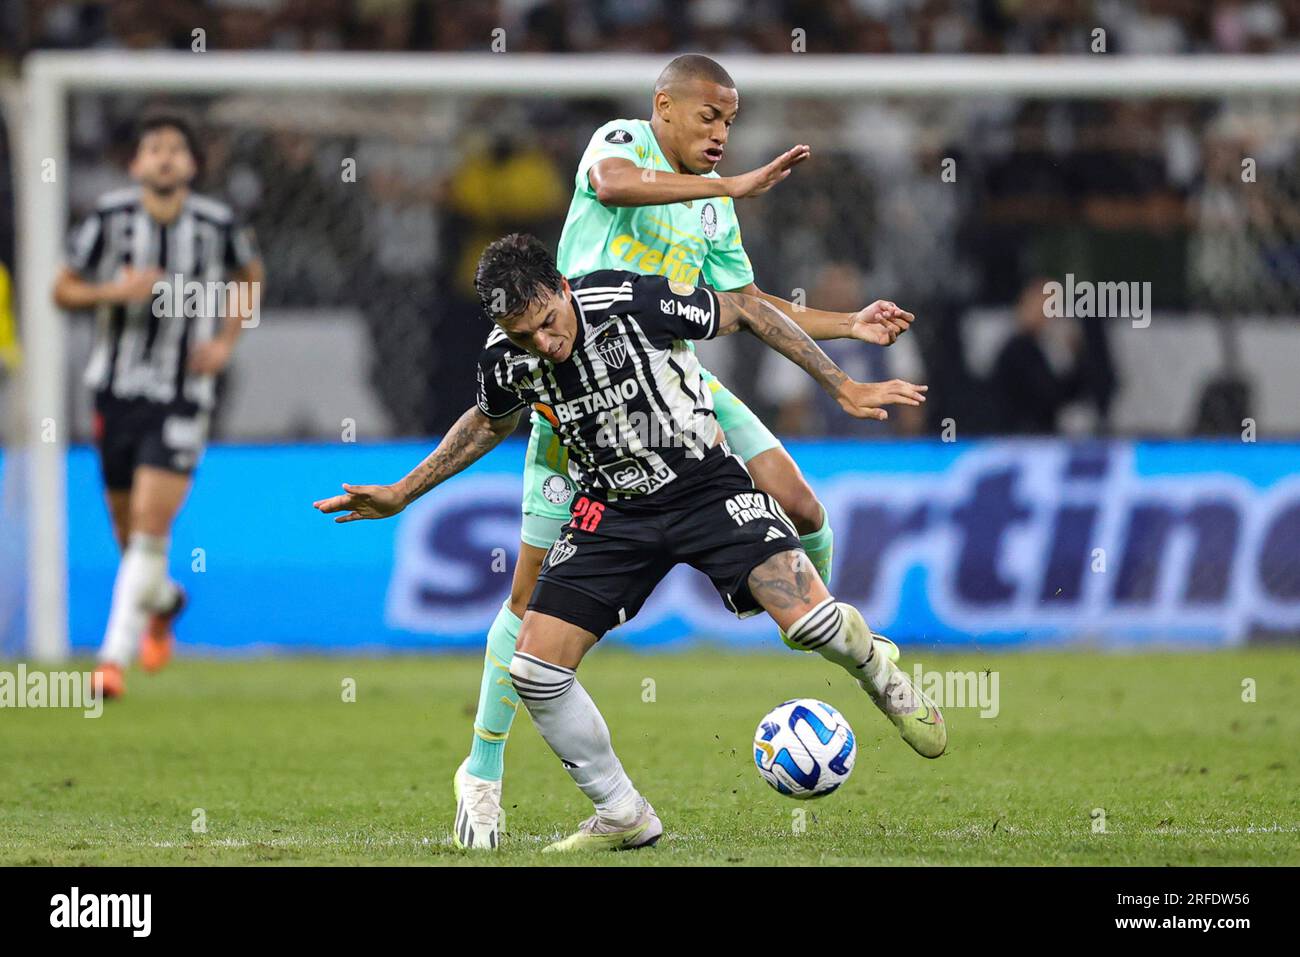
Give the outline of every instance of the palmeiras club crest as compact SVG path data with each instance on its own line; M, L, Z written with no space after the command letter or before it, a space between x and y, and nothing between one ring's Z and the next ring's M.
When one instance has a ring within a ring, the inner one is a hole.
M718 227L718 214L716 209L712 203L706 203L701 210L701 227L706 237L711 240L715 237Z
M627 358L627 342L622 335L603 339L596 345L596 350L606 365L615 368L622 368Z
M547 501L553 504L562 505L568 502L572 496L573 490L569 481L559 474L553 474L548 476L542 484L541 489L542 494Z

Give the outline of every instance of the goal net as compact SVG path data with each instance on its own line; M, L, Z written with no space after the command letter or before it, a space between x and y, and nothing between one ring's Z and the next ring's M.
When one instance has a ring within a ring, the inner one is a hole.
M1274 435L1295 432L1298 380L1274 345L1300 310L1300 78L1294 65L1205 58L1193 59L722 57L742 95L723 171L744 172L798 143L812 144L814 159L771 193L740 208L746 246L763 289L822 308L845 309L888 297L924 316L910 342L861 374L925 375L934 388L922 435L952 417L965 435L996 433L1000 426L981 390L1027 282L1149 283L1149 298L1128 307L1171 319L1145 335L1140 313L1100 333L1098 398L1069 421L1080 434L1176 435L1240 431L1243 415ZM6 432L0 618L10 652L21 622L34 653L55 658L68 648L67 595L79 582L68 552L66 455L88 455L90 397L79 384L91 337L90 322L54 311L48 293L69 229L107 189L124 184L130 126L148 108L177 108L198 120L204 151L200 190L225 198L254 229L267 269L261 326L250 333L226 382L216 438L262 441L335 438L348 419L368 438L433 434L452 423L471 396L465 369L481 346L472 268L484 243L510 230L528 230L554 245L564 220L577 160L595 128L614 117L646 117L661 57L36 54L25 63L24 162L15 180L20 208L25 399L4 391ZM709 366L781 431L832 435L841 427L798 382L745 341L706 345ZM47 441L34 441L42 422L56 424ZM1250 368L1246 398L1233 390Z

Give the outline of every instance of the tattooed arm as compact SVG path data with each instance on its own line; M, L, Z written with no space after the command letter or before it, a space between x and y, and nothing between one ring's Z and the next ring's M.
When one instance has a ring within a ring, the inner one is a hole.
M891 301L877 300L859 311L852 313L825 311L793 303L761 290L752 281L749 285L729 291L764 299L786 314L814 340L841 339L855 339L884 347L892 345L909 327L916 317Z
M342 485L345 494L317 501L312 505L323 513L346 512L334 520L339 523L365 519L386 518L398 513L417 498L474 463L488 453L513 431L518 423L521 412L499 418L491 418L473 406L462 415L431 454L405 477L393 485Z
M918 405L924 402L927 388L896 379L881 383L860 383L849 378L791 318L766 299L735 293L716 293L720 309L717 335L727 335L742 329L749 332L803 369L851 415L858 418L887 419L887 412L878 406L891 404Z

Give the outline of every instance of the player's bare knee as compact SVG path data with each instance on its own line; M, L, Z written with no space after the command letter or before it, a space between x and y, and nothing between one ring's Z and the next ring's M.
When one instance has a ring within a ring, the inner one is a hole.
M523 652L527 652L534 649L535 642L534 637L534 631L529 625L529 620L527 615L521 615L522 623L515 643L516 653Z
M527 708L533 701L550 701L566 693L574 685L575 671L554 664L541 657L534 656L519 648L511 658L509 673L516 692Z
M546 658L550 649L545 633L545 629L539 626L539 620L535 613L526 612L521 615L521 624L516 643L516 653L525 653L535 657Z
M509 673L517 694L526 704L531 700L553 697L563 692L572 681L575 670L563 666L559 661L563 656L552 640L548 640L548 631L545 620L530 612L523 619L515 651L509 666Z

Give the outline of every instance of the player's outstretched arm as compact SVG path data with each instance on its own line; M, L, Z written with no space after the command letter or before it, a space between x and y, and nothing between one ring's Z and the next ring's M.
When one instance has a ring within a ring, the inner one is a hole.
M521 412L499 418L491 418L473 406L459 418L433 452L403 479L391 485L355 485L343 484L344 494L316 501L312 505L324 514L344 513L335 518L335 522L342 523L364 519L381 519L397 514L414 500L483 457L512 432L518 424Z
M888 419L887 412L879 406L892 404L919 405L925 401L926 386L912 384L898 379L880 383L860 383L849 378L789 316L765 299L734 293L716 293L720 307L718 335L725 335L744 329L801 367L852 416L859 418Z
M878 300L854 313L826 311L795 304L759 289L756 284L752 283L747 286L730 291L764 299L787 314L814 340L855 339L882 346L892 345L910 326L916 316L890 301Z
M724 196L737 199L762 195L790 175L794 167L809 158L811 151L807 145L797 145L763 166L743 174L727 177L710 177L651 169L638 166L630 160L616 157L604 159L594 164L587 175L599 201L605 206L618 207L654 206Z

